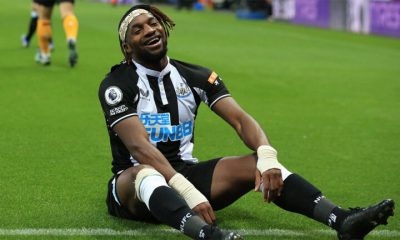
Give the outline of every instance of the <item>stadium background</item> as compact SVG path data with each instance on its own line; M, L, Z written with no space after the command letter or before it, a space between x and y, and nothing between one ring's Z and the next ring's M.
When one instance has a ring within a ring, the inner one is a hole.
M292 25L280 22L238 20L232 12L196 11L177 11L169 6L161 6L177 23L176 29L172 32L169 45L169 55L175 58L208 66L220 74L237 100L266 130L273 144L279 151L279 158L288 168L301 174L317 185L328 197L344 207L372 204L386 198L400 199L399 155L400 117L400 43L398 39L375 36L357 35L350 33ZM54 12L53 24L55 47L51 66L43 67L36 64L33 59L37 44L35 39L28 50L20 46L19 37L27 28L30 0L0 2L0 74L1 131L0 140L0 239L126 239L130 238L151 239L182 239L165 226L151 225L116 219L107 215L105 203L106 182L110 176L110 151L103 117L97 98L98 85L111 66L122 59L117 41L116 26L127 6L114 7L92 1L77 1L76 13L80 21L80 31L78 39L79 62L75 69L68 68L67 51L58 10ZM258 193L250 193L228 208L217 213L221 228L238 229L248 239L335 239L334 233L327 228L306 218L282 211L273 205L265 206ZM208 159L218 156L243 154L248 152L232 130L204 106L200 110L196 133L196 155L201 159ZM367 239L400 239L400 219L396 216Z

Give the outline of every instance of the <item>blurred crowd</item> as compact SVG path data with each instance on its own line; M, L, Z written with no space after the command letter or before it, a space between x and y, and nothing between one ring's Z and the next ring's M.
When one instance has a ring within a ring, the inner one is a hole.
M114 5L125 3L135 4L135 1L143 1L146 3L163 3L176 5L177 9L200 10L206 9L236 11L236 17L241 18L277 20L289 21L295 24L309 25L326 28L330 28L366 34L374 34L400 37L400 0L99 0L102 1L112 1Z
M268 16L273 16L273 2L275 1L279 2L287 0L142 0L140 2L149 4L156 3L175 4L178 10L184 9L191 10L202 10L206 8L210 9L219 10L234 10L241 9L245 8L251 11L265 11ZM104 1L109 1L112 5L125 4L132 4L139 3L139 0L101 0Z

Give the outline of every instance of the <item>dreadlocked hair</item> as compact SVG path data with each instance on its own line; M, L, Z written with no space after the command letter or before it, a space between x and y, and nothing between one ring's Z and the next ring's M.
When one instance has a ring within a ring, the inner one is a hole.
M169 33L171 29L172 31L175 25L175 22L159 9L156 7L152 5L143 4L139 4L130 8L122 17L119 23L118 27L118 31L123 21L126 17L128 15L133 11L137 9L144 9L148 11L160 22L162 26L165 31L167 37L169 37ZM123 42L118 35L118 38L120 43L120 47L122 52L124 56L124 61L128 64L130 64L130 58L131 58L124 50L123 46Z

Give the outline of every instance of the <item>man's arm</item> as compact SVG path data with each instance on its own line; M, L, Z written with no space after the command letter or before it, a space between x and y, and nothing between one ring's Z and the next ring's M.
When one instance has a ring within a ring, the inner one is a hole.
M172 167L168 161L160 151L150 143L147 133L141 121L137 116L134 116L123 120L115 125L113 129L135 159L137 159L141 164L145 164L149 165L153 167L164 176L167 182L177 173Z
M115 125L113 129L127 148L133 157L138 160L142 164L146 164L153 167L164 176L169 185L179 192L185 199L194 212L198 213L206 222L210 224L214 223L216 219L212 207L202 194L188 181L181 175L176 172L169 162L159 150L150 143L147 133L141 121L136 115L123 120ZM194 203L190 206L189 202ZM173 182L169 180L174 179Z
M233 127L246 146L255 152L261 145L270 145L267 136L256 121L240 107L232 97L225 97L217 102L213 107L213 111L216 113ZM264 201L270 202L280 195L283 188L283 182L280 169L274 168L261 173L257 170L256 169L255 186L255 190L259 190L261 182L261 174L262 174L263 183Z
M259 146L264 145L269 145L269 142L264 132L256 121L240 107L232 97L225 97L217 102L213 107L213 111L216 113L232 126L236 131L247 147L254 151L256 151Z

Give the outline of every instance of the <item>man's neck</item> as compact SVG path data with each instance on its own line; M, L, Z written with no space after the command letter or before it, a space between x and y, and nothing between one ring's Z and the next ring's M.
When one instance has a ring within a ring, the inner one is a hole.
M155 62L147 62L141 61L137 59L134 59L134 61L135 61L141 65L149 69L154 70L160 72L168 65L168 60L167 55L160 60L161 61Z

